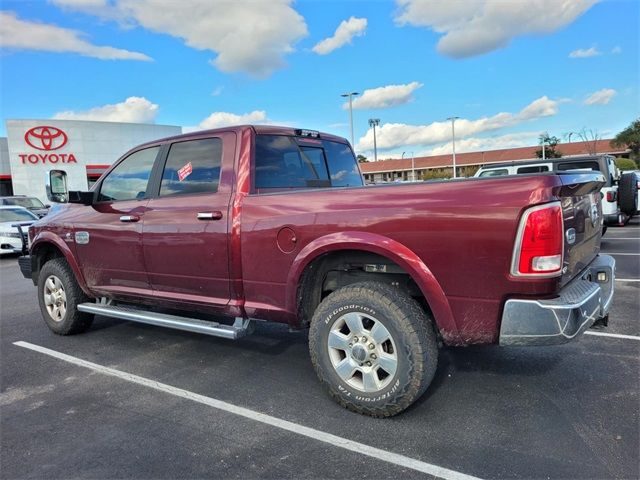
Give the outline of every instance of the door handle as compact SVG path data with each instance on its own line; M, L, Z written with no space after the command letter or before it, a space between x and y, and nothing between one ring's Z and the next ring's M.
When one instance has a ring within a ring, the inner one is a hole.
M122 215L124 216L120 216L120 221L123 222L127 222L131 223L139 221L140 218L138 216L132 215Z
M198 212L197 215L197 219L200 220L218 220L222 219L222 215L223 216L221 211L215 211L211 212Z

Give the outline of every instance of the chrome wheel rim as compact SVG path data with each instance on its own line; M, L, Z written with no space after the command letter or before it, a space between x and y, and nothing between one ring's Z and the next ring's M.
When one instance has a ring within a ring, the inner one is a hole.
M65 316L67 308L67 299L63 284L57 276L51 275L46 279L43 293L45 306L50 317L56 322L61 322Z
M368 393L380 391L389 385L393 379L397 370L398 361L397 350L392 336L384 324L375 317L358 312L350 312L338 318L333 324L329 332L328 343L328 351L331 364L340 378L350 386L357 390Z

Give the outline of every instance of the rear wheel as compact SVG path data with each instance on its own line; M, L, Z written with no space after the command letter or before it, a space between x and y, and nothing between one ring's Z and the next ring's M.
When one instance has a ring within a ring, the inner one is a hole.
M435 333L430 319L416 301L397 289L379 282L364 282L339 289L324 299L315 312L311 322L309 345L312 363L320 380L339 404L355 412L376 417L388 417L402 412L423 394L435 374L438 351Z
M56 258L47 262L40 271L38 279L38 295L40 307L44 321L53 332L60 335L69 335L83 332L91 326L93 315L77 311L78 304L90 301L89 297L82 291L65 259L61 258Z
M637 183L635 173L625 173L620 177L618 189L618 195L620 208L622 212L629 216L631 216L635 214L638 208L637 201L638 201L637 192Z

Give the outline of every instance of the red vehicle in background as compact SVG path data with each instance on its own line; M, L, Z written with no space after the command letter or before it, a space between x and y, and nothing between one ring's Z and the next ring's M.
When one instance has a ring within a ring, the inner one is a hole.
M548 345L571 341L596 322L605 323L614 291L614 259L600 253L602 211L599 190L606 180L599 173L551 173L364 187L355 156L346 140L327 134L284 127L242 126L180 135L138 146L119 159L88 192L67 192L65 172L52 170L48 187L50 200L66 203L29 228L30 247L19 260L24 275L35 283L44 320L56 334L67 335L87 330L96 314L235 339L251 332L254 320L281 322L295 329L309 328L309 347L314 368L331 395L346 408L373 416L391 416L404 410L426 390L436 370L439 345L499 344L504 345Z

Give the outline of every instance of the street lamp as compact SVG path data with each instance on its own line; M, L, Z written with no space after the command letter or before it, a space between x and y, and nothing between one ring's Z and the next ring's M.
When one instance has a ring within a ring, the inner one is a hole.
M546 143L548 138L548 134L549 133L545 132L544 133L540 135L540 138L542 146L542 159L545 160L546 160Z
M461 117L453 116L446 119L451 121L452 129L452 146L453 152L452 156L453 164L453 179L457 178L456 156L455 147L455 120L460 118Z
M341 94L341 97L348 97L349 99L349 106L350 124L351 142L352 148L355 148L354 143L354 130L353 128L352 97L359 95L359 93L357 92L351 92L347 93Z
M378 162L377 161L377 149L376 130L376 126L379 126L380 120L381 119L373 118L375 119L370 119L368 120L369 126L373 128L374 144L374 161Z
M411 181L415 181L416 179L415 172L414 153L412 150L411 152L408 152L411 154L412 166ZM401 158L403 159L406 152L403 152Z

